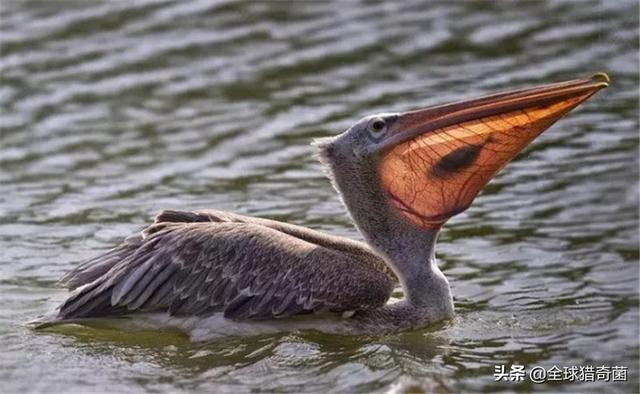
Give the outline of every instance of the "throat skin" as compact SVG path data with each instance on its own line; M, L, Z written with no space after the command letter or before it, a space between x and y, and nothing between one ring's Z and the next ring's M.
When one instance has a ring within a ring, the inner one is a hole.
M392 206L386 193L381 186L376 160L362 160L350 150L341 151L340 137L319 144L321 162L327 166L330 178L334 187L338 192L358 229L365 238L367 242L395 273L401 283L405 297L402 301L389 305L374 311L361 311L353 317L380 332L395 332L411 328L418 328L453 316L453 302L448 281L438 267L435 257L435 246L440 230L423 229L408 221Z

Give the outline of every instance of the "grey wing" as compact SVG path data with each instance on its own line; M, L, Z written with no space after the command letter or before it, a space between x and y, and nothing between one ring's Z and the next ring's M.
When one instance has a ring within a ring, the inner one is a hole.
M324 310L339 311L370 309L385 305L394 286L392 278L369 261L370 257L349 249L340 250L317 244L259 224L228 221L195 221L190 223L166 221L145 235L132 238L119 247L73 271L63 279L63 283L75 290L60 308L58 318L63 319L117 315L153 311L167 311L172 315L205 315L223 311L226 317L237 319L254 319L275 318Z
M147 236L161 229L169 223L204 222L228 222L254 224L272 229L310 243L350 255L353 255L371 265L373 269L384 272L397 284L398 280L395 274L377 254L365 243L342 237L332 235L301 226L269 219L241 215L229 212L214 210L185 211L169 210L163 210L156 218L153 224L143 231L143 236Z

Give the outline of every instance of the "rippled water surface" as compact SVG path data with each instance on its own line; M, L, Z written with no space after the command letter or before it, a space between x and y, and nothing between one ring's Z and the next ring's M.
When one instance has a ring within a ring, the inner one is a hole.
M455 3L389 2L288 3L115 1L108 2L6 1L1 6L0 172L0 379L3 391L173 391L385 391L414 384L428 391L638 391L638 7L636 1L460 2ZM193 344L173 333L131 333L69 326L53 333L30 332L22 323L52 308L66 293L53 285L64 272L141 228L162 208L216 208L282 220L360 239L311 153L310 138L338 133L366 114L436 104L493 91L585 76L596 71L608 71L614 83L553 128L495 179L468 211L453 219L443 232L438 250L441 267L451 280L458 317L446 325L395 336L373 338L333 337L311 332L233 339L207 344ZM629 383L494 383L494 364L534 366L621 365L629 367Z

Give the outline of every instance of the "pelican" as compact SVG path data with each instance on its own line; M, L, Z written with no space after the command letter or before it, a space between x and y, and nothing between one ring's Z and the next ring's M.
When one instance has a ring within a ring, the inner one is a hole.
M171 328L181 330L196 340L227 335L313 329L328 333L364 335L391 334L420 328L454 317L454 305L449 283L435 261L435 245L442 226L450 218L468 208L481 189L526 146L560 118L610 83L607 74L599 73L588 78L490 95L485 97L400 113L385 113L365 117L340 135L314 140L320 162L366 243L331 235L292 224L213 210L191 211L166 210L157 215L154 222L140 233L126 238L119 246L76 267L59 281L71 292L58 308L35 321L38 328L67 323L119 322L141 328ZM398 281L405 297L390 303L389 298Z

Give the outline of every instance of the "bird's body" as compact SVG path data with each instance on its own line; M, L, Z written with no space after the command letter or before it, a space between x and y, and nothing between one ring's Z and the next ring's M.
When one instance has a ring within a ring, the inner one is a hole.
M374 334L402 331L415 321L407 311L397 309L404 303L386 305L398 280L393 272L367 244L282 222L219 211L175 211L167 210L157 216L155 222L140 234L130 237L118 247L95 259L88 261L65 275L59 282L73 293L45 324L64 322L95 323L126 328L167 328L188 332L192 338L199 340L220 336L258 334L299 329L314 329L325 332L343 334L353 333ZM450 316L453 311L452 305L444 314L430 317L425 324ZM388 321L388 327L382 327L380 321Z
M608 77L600 73L592 78L508 93L460 103L400 114L384 114L365 118L340 136L317 141L319 156L366 243L356 241L281 222L218 211L164 211L140 234L128 238L118 247L77 267L60 280L72 292L59 308L38 321L40 327L69 322L110 322L143 328L173 328L187 332L196 340L225 335L244 335L309 328L336 334L387 334L421 327L453 317L453 301L448 281L437 267L434 250L440 227L450 217L467 208L482 187L526 145L549 126L608 83ZM403 287L404 299L388 302L397 282Z
M206 316L221 312L226 319L241 320L261 320L328 311L339 313L381 307L386 303L394 287L393 274L379 257L365 244L286 223L216 211L165 211L156 217L156 221L141 234L129 238L119 247L100 257L98 263L90 261L69 272L60 282L75 292L58 312L61 319L126 315L135 310L144 313L162 311L177 317Z

